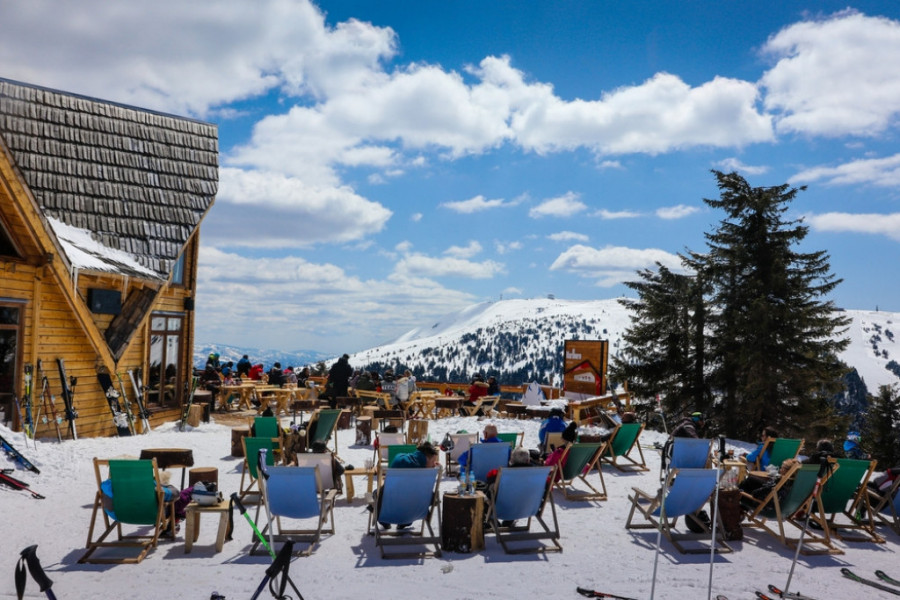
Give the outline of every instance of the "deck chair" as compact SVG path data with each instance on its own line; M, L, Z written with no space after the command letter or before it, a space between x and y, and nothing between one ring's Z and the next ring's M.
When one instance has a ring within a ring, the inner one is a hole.
M395 444L387 447L387 466L390 467L393 463L394 459L399 455L415 452L417 448L417 444Z
M536 467L504 467L500 469L489 498L487 510L487 519L497 540L507 554L534 552L563 551L559 541L560 535L555 506L551 491L551 486L546 485L548 478L553 476L554 467L540 466ZM526 519L525 525L502 526L501 523L516 521ZM545 519L547 503L550 505L551 524ZM519 542L541 542L536 545L519 546ZM531 531L532 523L539 525L539 530Z
M309 557L319 543L322 534L334 534L333 509L337 490L324 490L319 486L320 474L317 467L300 467L275 466L265 468L260 481L260 487L268 521L261 532L263 537L268 537L273 552L275 543L289 541L308 544L306 549L298 553ZM249 554L255 554L261 542L256 536ZM315 526L302 527L300 522L314 520Z
M257 416L253 418L253 437L270 437L273 441L273 449L276 454L280 454L282 446L282 440L283 432L280 425L279 418L274 416L271 417Z
M644 425L640 423L625 423L617 426L607 443L607 448L603 450L602 461L610 464L622 472L634 471L648 471L642 451L638 442L640 434L643 430ZM639 461L630 456L635 449L640 457ZM619 457L631 463L624 465L618 463Z
M367 494L367 500L372 509L368 524L368 533L375 536L375 542L381 553L382 558L421 558L441 555L440 521L439 501L440 470L436 468L397 469L387 468L384 473L384 478L378 490L377 497ZM393 530L384 530L374 523L384 523L392 525L413 524L420 521L419 526L411 529ZM420 549L389 553L388 548L395 548L416 546ZM432 517L437 514L437 535L432 525ZM434 551L428 551L428 546L434 546Z
M332 467L333 455L330 453L308 453L298 454L296 458L298 467L316 467L317 469L319 490L326 491L334 490L341 494L341 489L336 485L337 481L334 477L334 473Z
M541 452L546 455L551 453L555 448L563 446L567 443L562 439L562 432L549 432L551 433L546 433L544 443L541 448Z
M384 463L386 467L389 464L388 449L391 445L404 444L406 440L405 434L401 432L392 433L380 432L377 437L378 443L378 447L375 451L375 464Z
M384 431L387 426L394 423L400 422L399 432L405 429L408 416L406 411L398 408L399 409L377 409L372 411L373 419L378 420L380 431Z
M95 457L93 461L97 485L97 490L91 518L85 553L78 559L78 563L99 563L103 564L138 563L157 545L160 536L167 528L173 539L175 534L174 511L174 499L168 503L164 502L164 491L160 482L156 459L146 460L103 460ZM137 555L92 556L100 548L132 548L137 550ZM93 537L99 515L102 515L104 530L97 538ZM136 526L142 529L136 533L123 534L122 525ZM114 541L105 541L114 530L118 538Z
M765 470L761 467L760 462L767 449L771 446L770 457L770 465L780 468L784 461L790 459L795 459L804 445L804 439L780 438L773 440L768 440L756 460L752 470L760 471Z
M879 523L887 525L900 535L900 477L897 477L890 488L882 494L872 489L868 489L868 495L872 508L872 513Z
M524 439L524 432L507 432L505 433L498 433L497 437L503 442L509 443L511 448L521 447Z
M503 442L497 443L476 443L471 446L466 466L467 476L476 481L487 482L487 475L491 470L506 467L509 463L511 448L510 444Z
M601 451L604 445L600 443L576 443L568 446L558 464L562 465L558 476L554 482L554 486L561 491L567 500L607 500L607 493L602 471L598 470L602 492L596 488L587 480L587 476L596 465L600 458ZM579 490L573 486L576 479L580 479L591 491Z
M477 443L478 437L478 433L458 433L454 434L450 433L449 438L453 446L449 450L445 451L446 475L450 477L454 476L453 466L456 465L456 473L459 473L459 457L470 449L471 445Z
M274 444L271 437L243 437L242 441L245 459L243 463L239 491L239 498L246 503L256 503L260 500L258 482L259 476L256 461L260 449L267 449L266 460L268 466L274 466L275 462Z
M336 427L342 411L338 409L318 409L313 414L307 426L307 443L310 448L314 442L323 442L327 445L329 440L333 440L334 452L337 453Z
M500 395L492 395L488 396L481 397L481 409L484 416L495 416L499 414L497 407L500 399Z
M787 547L796 549L800 537L790 537L786 530L786 524L793 526L799 531L805 528L805 511L812 510L812 505L818 499L813 497L820 468L820 465L801 465L797 464L792 466L782 475L773 489L761 501L742 491L742 503L751 507L744 527L761 529L774 537ZM800 554L843 554L843 551L834 546L828 530L824 529L820 532L808 529L803 534L803 546L800 550ZM827 481L830 472L826 472L822 480L823 486ZM784 493L782 488L788 485L789 489ZM777 529L768 523L773 520Z
M708 501L715 490L717 482L717 473L716 469L692 468L670 469L665 484L666 493L665 498L661 498L661 494L652 495L635 487L629 498L632 504L626 523L626 529L658 529L681 554L694 554L709 553L712 549L717 553L727 553L733 551L724 539L720 515L717 530L717 539L713 539L711 531L705 522L695 516ZM690 520L704 530L700 533L676 531L677 521L680 516ZM635 513L640 513L646 522L634 523Z
M672 446L671 455L668 459L668 468L688 468L701 469L710 467L710 452L713 440L700 438L677 437L672 439Z
M839 468L828 479L824 486L810 518L816 520L823 529L827 528L832 535L844 542L861 542L884 543L885 539L875 532L875 519L867 490L867 485L878 461L858 460L843 458L836 459ZM846 534L845 530L856 534Z

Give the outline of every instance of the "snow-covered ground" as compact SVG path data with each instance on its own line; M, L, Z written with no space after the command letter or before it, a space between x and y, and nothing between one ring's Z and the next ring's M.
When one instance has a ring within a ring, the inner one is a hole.
M0 433L28 456L42 471L39 475L22 469L5 457L0 458L0 468L16 468L14 475L47 497L41 501L0 485L0 598L15 598L13 572L20 550L37 543L37 554L54 584L52 590L61 599L128 599L191 598L206 600L214 590L231 600L251 597L270 561L264 556L247 556L252 534L249 524L236 513L234 537L219 554L214 553L215 518L204 517L199 539L191 554L184 554L183 528L176 541L164 541L138 565L81 565L76 562L84 551L95 487L91 457L137 456L142 448L176 447L192 449L196 466L217 466L221 488L227 493L239 489L241 461L230 456L231 428L213 423L182 433L169 423L142 437L39 441L36 449L24 443L23 436L0 426ZM653 491L659 486L659 455L654 449L643 449L651 471L626 475L606 466L603 470L610 500L598 503L566 501L555 493L564 550L560 553L507 556L490 534L484 551L471 554L444 553L442 557L423 560L383 560L365 531L368 514L360 497L349 504L340 496L335 509L336 534L325 538L313 556L294 559L290 572L305 599L438 598L442 600L486 598L577 598L576 585L633 598L649 598L657 532L625 530L631 486ZM891 598L890 594L847 581L839 571L844 565L869 576L878 568L900 576L900 536L883 527L887 544L842 545L845 555L800 557L791 588L817 598ZM736 551L714 560L712 592L734 599L753 597L753 591L771 583L784 587L794 553L763 533L748 531L743 542L731 542ZM707 598L710 555L680 555L664 540L658 567L656 598ZM536 447L538 421L456 418L431 422L431 437L439 441L447 431L480 431L486 422L496 422L500 431L525 431L525 446ZM339 455L348 463L359 465L372 456L372 448L352 446L356 435L349 429L338 433ZM26 598L43 597L34 581L29 580ZM641 439L646 446L662 439L662 435L648 431ZM752 447L749 443L735 442L728 444L740 452ZM181 472L170 470L172 482L177 484ZM449 490L456 482L445 478L441 486ZM365 484L357 479L357 497Z

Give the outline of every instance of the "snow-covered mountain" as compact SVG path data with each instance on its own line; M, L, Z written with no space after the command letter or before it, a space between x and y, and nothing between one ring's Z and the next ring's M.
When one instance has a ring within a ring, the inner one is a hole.
M544 383L558 384L561 377L563 346L565 339L602 339L610 341L610 355L618 353L622 335L630 323L630 313L616 300L573 301L549 299L509 300L476 304L414 329L385 344L352 354L350 360L353 367L411 369L420 378L467 382L475 372L497 375L501 382L518 383L534 380ZM844 362L857 369L871 394L880 386L900 382L900 313L847 310L852 322L846 334L851 343L841 356ZM194 355L202 363L209 352L219 351L223 359L234 351L233 361L245 353L269 366L265 356L270 355L284 364L308 364L327 358L320 354L303 363L300 353L290 360L284 358L287 353L250 351L222 346L205 346Z
M222 344L203 343L195 346L193 354L193 363L196 368L203 368L210 353L218 353L222 364L232 360L235 364L246 353L253 363L263 363L267 370L275 362L280 362L283 367L299 365L311 365L334 357L329 354L308 350L289 351L239 347Z

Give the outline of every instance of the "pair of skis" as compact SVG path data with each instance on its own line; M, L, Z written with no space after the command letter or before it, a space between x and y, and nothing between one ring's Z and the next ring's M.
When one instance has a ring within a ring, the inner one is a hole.
M842 568L841 572L845 578L896 595L900 595L900 581L891 577L883 571L877 570L874 572L878 580L864 578L854 573L849 568Z
M200 377L193 376L191 381L188 401L185 403L179 429L184 432L189 415L190 410L192 406L195 393L199 386Z
M18 462L25 468L37 474L41 471L35 466L10 443L0 435L0 447L5 453Z
M768 587L769 593L774 594L771 596L766 593L758 591L755 592L757 597L761 600L774 600L778 599L791 600L814 600L813 598L799 593L791 592L786 592L769 583Z
M577 592L583 596L591 598L604 598L612 600L638 600L633 598L603 592L586 588L576 587ZM721 595L716 596L716 600L728 600L727 596Z
M0 470L0 484L10 487L14 489L28 492L33 497L36 499L44 499L45 497L29 488L27 484L24 482L11 476L12 469Z
M122 437L134 435L134 423L127 397L124 397L116 388L109 373L104 370L97 373L97 379L104 393L112 415L114 425L116 429L117 436ZM121 404L125 405L124 410Z
M144 388L140 372L136 372L128 369L127 373L131 382L135 395L135 399L138 407L139 415L142 425L142 433L150 433L149 414L145 408L144 397ZM120 375L117 372L117 376L124 394L124 388L122 384Z
M75 420L78 416L74 406L74 389L77 383L77 378L73 377L69 378L66 372L64 359L57 357L57 362L62 391L62 395L65 406L65 416L68 422L68 429L73 439L77 439L77 432Z

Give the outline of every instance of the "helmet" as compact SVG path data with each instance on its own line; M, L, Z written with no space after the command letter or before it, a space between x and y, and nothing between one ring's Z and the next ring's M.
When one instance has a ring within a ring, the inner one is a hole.
M693 421L704 421L705 417L703 413L698 411L696 412L691 413L691 417Z

